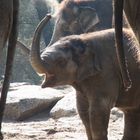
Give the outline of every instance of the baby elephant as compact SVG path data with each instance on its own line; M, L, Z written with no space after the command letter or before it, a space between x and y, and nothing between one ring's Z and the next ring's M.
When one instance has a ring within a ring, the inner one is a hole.
M114 30L112 29L102 31L79 35L74 35L63 38L58 41L51 46L46 48L40 56L39 47L41 32L43 28L48 20L49 16L48 16L39 25L36 30L31 48L31 55L30 59L33 67L38 73L45 75L45 78L42 84L42 88L69 84L76 88L77 94L77 106L79 114L81 118L86 129L88 140L108 140L107 135L107 131L110 113L110 111L113 107L117 107L123 111L125 115L125 124L123 140L140 140L140 77L140 51L138 45L133 36L129 30L124 30L124 44L125 52L128 62L128 68L132 82L132 87L126 93L122 88L122 79L119 68L115 51Z

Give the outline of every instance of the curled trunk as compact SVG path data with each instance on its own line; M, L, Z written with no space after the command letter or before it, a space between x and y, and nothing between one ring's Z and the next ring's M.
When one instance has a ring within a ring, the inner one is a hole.
M48 14L48 15L44 17L44 19L40 22L35 31L33 38L32 44L31 46L30 59L32 67L34 68L36 72L40 74L44 74L46 72L45 68L44 63L41 58L40 55L40 40L42 31L44 27L48 22L51 17L52 16Z

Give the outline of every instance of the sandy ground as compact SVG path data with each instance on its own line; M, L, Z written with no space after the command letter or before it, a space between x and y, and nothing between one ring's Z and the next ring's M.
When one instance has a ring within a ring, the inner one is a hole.
M36 115L37 116L33 117L26 121L22 122L13 122L9 120L4 120L2 129L4 136L4 140L87 140L87 138L85 132L84 127L78 115L67 117L61 118L57 120L55 120L51 118L44 112L44 113ZM108 133L109 140L121 140L123 132L123 118L122 113L119 117L115 115L111 115L110 120L108 132L109 134Z

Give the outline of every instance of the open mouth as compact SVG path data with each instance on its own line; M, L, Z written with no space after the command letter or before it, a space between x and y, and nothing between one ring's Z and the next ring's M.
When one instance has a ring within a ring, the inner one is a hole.
M41 85L42 88L51 87L55 86L55 75L54 74L50 74L46 73L44 79L44 80Z

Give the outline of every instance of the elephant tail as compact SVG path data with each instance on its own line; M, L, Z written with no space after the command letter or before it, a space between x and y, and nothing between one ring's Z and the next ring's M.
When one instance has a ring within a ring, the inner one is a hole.
M124 0L115 0L114 7L115 5L114 9L115 15L115 32L116 46L116 50L118 61L120 67L121 73L123 84L124 90L127 91L130 87L131 89L131 85L132 85L128 70L127 66L127 62L126 62L124 49L123 44L123 34L122 30L123 24L123 6Z

